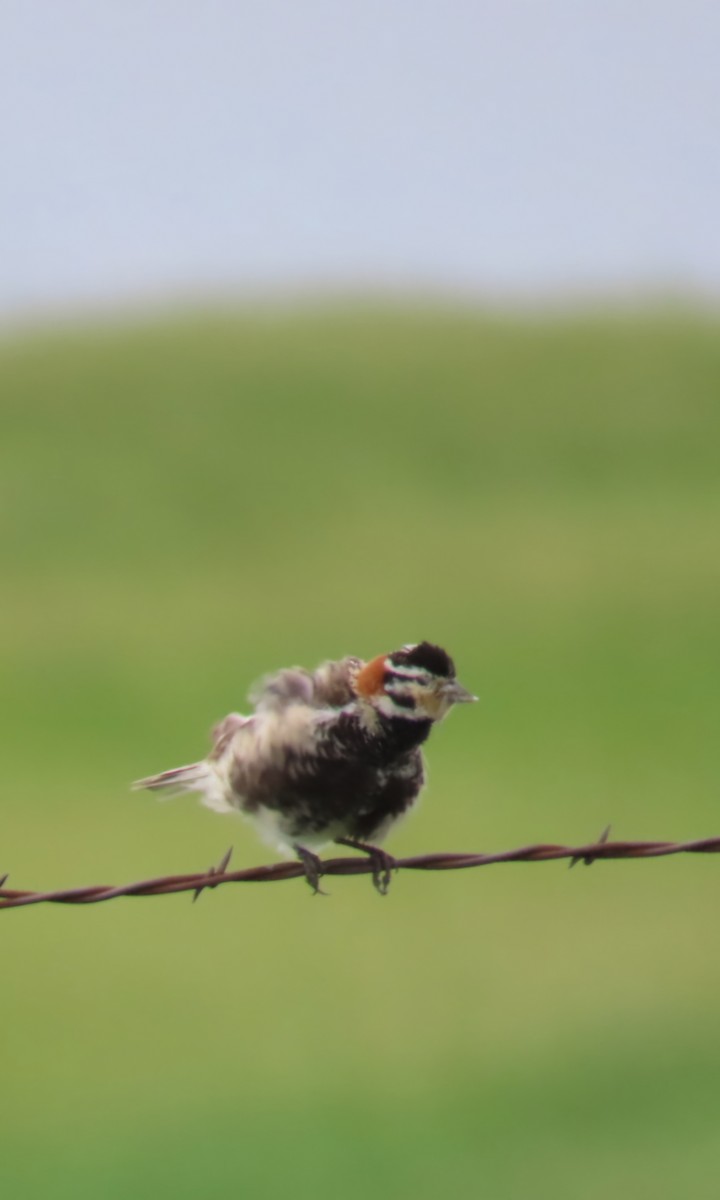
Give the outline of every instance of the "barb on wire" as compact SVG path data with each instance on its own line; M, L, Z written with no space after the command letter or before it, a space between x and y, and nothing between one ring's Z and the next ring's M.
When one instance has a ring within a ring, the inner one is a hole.
M208 870L208 875L213 877L224 875L233 853L232 845L223 856L219 863L215 866L211 866ZM205 887L212 887L217 886L215 882L207 885L203 884L199 885L195 890L193 896L193 903L197 901Z
M607 840L607 830L596 843L574 847L539 843L497 853L435 853L394 860L395 867L404 870L440 871L472 868L512 862L540 862L569 859L571 865L582 860L587 864L600 860L655 858L685 853L700 854L720 854L720 836L685 842L650 841L638 842ZM8 875L0 877L0 910L44 903L93 904L125 896L152 896L191 891L196 899L205 888L214 888L226 883L278 881L305 876L305 867L301 862L287 861L235 871L227 871L230 857L229 851L218 864L199 874L170 875L119 886L98 885L44 892L22 891L5 888ZM322 875L351 875L373 873L374 863L366 857L342 857L322 861Z
M569 863L569 867L572 868L582 861L585 866L591 866L594 860L594 856L590 854L583 856L573 856ZM611 829L609 824L598 837L598 844L604 844L608 842Z

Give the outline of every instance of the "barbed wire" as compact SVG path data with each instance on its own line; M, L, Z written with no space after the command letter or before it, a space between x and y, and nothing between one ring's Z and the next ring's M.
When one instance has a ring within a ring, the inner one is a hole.
M596 842L575 847L541 843L495 853L435 853L390 860L394 870L442 871L474 868L504 863L543 862L568 859L571 867L580 862L589 865L599 860L656 858L680 854L720 854L720 837L682 842L652 841L608 841L609 826ZM12 890L4 886L9 876L0 876L0 910L45 903L74 904L94 904L126 896L156 896L190 891L195 901L203 890L230 883L251 882L273 882L306 876L305 866L300 861L286 861L234 871L227 871L232 847L217 865L195 874L169 875L124 885L97 885L42 892ZM369 857L344 857L322 860L321 876L372 874L377 867Z

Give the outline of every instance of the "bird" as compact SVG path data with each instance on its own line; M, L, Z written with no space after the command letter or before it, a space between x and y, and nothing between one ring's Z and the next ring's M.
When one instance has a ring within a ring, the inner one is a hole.
M352 656L323 663L312 672L301 667L285 668L260 680L250 691L251 715L232 712L212 729L212 748L205 759L138 780L132 788L170 794L198 792L204 806L222 813L237 811L254 825L261 838L286 857L298 858L313 892L321 892L322 861L317 852L332 842L369 855L374 885L380 894L387 894L395 861L379 844L417 802L426 779L422 748L432 729L457 704L478 699L457 681L454 662L442 647L423 640L365 661Z

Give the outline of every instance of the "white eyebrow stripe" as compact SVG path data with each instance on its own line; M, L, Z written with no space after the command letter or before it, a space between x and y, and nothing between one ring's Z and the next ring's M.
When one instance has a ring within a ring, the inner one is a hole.
M393 704L391 696L387 695L381 695L377 701L377 708L380 713L386 717L399 718L406 720L427 720L427 716L424 712L416 710L397 707Z
M397 675L414 679L421 681L429 677L429 673L425 668L414 666L395 665L390 659L387 664L387 669L392 673Z

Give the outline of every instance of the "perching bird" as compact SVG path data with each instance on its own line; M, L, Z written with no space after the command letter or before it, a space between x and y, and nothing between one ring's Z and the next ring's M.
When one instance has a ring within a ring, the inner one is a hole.
M254 824L263 838L289 857L296 854L314 891L318 891L323 864L315 852L331 842L365 851L372 859L374 885L383 894L387 891L394 860L378 846L401 816L416 803L425 780L421 744L454 704L477 699L456 681L454 663L442 648L424 641L365 662L351 657L323 664L313 673L300 668L285 669L262 680L249 696L255 710L251 717L232 712L212 730L213 747L207 759L138 781L133 787L172 792L200 792L203 805L220 812L238 811Z

